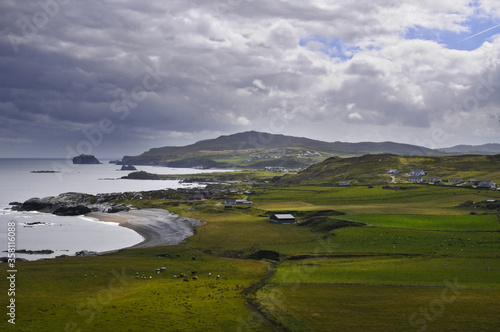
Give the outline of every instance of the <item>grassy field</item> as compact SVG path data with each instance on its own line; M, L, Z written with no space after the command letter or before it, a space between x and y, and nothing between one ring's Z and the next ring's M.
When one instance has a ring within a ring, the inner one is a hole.
M381 186L344 188L323 186L297 186L278 188L271 183L253 188L248 198L254 205L224 209L222 199L197 202L166 200L161 198L124 201L142 208L166 208L183 216L196 218L207 222L183 245L174 247L126 250L97 257L56 259L45 261L18 263L17 322L16 331L157 331L269 331L278 329L294 331L327 331L336 330L361 331L497 331L500 324L498 314L500 307L500 244L498 211L463 203L500 199L499 191L479 190L442 186L408 185L402 190L385 189ZM298 215L299 224L279 225L267 222L267 217L273 212L288 212ZM262 250L280 253L280 260L273 263L249 259L249 255ZM185 282L171 275L196 271L199 279ZM360 223L353 227L334 228L335 220L347 220ZM168 272L157 275L155 269L165 266ZM0 288L7 289L7 279L1 279ZM322 223L313 227L308 224L311 219ZM134 278L137 271L147 279ZM2 331L7 324L4 319L0 324Z
M256 318L250 308L245 305L244 289L267 274L267 263L249 260L238 260L212 257L183 246L176 247L130 250L100 257L68 258L17 264L18 273L16 301L17 305L16 331L156 331L160 330L177 331L228 331L237 329L256 320L261 326L260 330L271 330L264 320ZM190 281L185 283L182 278L172 279L173 274L188 273ZM167 271L157 275L155 269L166 266ZM197 271L198 281L191 280L191 271ZM1 321L2 330L6 332L6 320ZM2 279L2 287L7 290L6 283ZM145 277L137 279L136 272ZM169 258L156 257L167 254ZM222 277L217 280L217 273Z
M500 225L497 216L493 215L478 215L456 216L412 215L354 215L343 219L365 223L371 226L378 227L418 229L429 230L442 230L465 231L500 231Z
M277 285L271 284L259 292L259 297L271 314L291 331L497 331L500 321L498 314L498 301L499 291L468 289L449 290L443 294L447 288L427 287L411 287L313 284L289 285Z

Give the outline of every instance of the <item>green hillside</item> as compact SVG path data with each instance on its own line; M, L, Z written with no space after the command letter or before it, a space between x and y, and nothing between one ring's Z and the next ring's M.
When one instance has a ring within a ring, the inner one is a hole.
M306 167L332 156L357 156L369 154L391 153L401 155L438 156L446 154L442 152L412 145L389 142L376 143L370 142L355 143L327 142L305 138L250 131L201 141L194 144L181 147L164 147L152 149L138 156L125 156L122 161L124 164L139 165L157 165L173 167L231 168L240 168L261 169L267 166L273 167L300 168Z
M491 180L500 183L500 155L483 156L479 155L471 155L436 157L400 156L389 154L380 155L367 155L359 157L345 158L334 157L309 167L295 175L286 175L274 181L278 184L284 185L295 184L324 184L335 185L342 181L349 182L353 184L377 184L388 183L392 179L387 175L388 169L396 169L401 173L395 176L396 182L405 182L408 178L407 173L414 169L420 169L426 172L425 180L427 176L440 177L444 180L455 178L459 178L465 181L473 178L479 180Z

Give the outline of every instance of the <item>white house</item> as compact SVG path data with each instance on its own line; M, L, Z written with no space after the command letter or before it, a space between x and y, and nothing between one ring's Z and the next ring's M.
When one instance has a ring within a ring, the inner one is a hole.
M496 189L496 184L491 180L483 180L482 182L481 180L477 186L481 188L485 188Z
M422 183L423 181L423 176L409 176L408 180L409 182L418 183Z
M424 176L426 174L423 170L417 169L413 169L410 171L410 175L415 176Z

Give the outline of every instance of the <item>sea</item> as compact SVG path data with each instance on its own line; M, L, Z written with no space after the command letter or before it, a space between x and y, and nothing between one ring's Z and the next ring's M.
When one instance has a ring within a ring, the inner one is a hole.
M62 255L75 255L76 252L84 250L100 252L110 251L128 247L143 241L143 237L131 229L120 226L116 223L104 222L84 216L57 216L50 214L35 212L20 212L12 211L9 202L23 202L29 198L53 196L68 192L75 192L92 194L152 190L203 187L199 184L183 184L176 180L130 180L120 179L131 171L120 171L121 166L112 164L107 160L101 160L102 164L96 165L75 165L64 159L0 159L0 257L7 257L9 222L15 222L15 250L37 251L42 250L52 250L53 254L28 254L16 253L16 257L32 260L51 258ZM221 171L219 170L209 170L174 168L147 166L136 166L138 170L159 174L190 174ZM42 171L55 171L58 173L48 173Z

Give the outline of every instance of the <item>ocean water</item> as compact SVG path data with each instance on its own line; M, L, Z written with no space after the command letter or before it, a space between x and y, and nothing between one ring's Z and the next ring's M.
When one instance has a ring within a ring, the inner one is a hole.
M15 254L16 256L30 260L53 257L64 254L73 256L76 251L87 250L100 252L114 250L130 246L142 242L143 237L131 230L114 223L103 222L83 216L71 217L64 217L35 212L16 212L10 210L9 202L22 202L33 197L55 196L67 192L79 192L92 194L131 191L157 190L169 188L194 187L199 185L193 184L181 184L177 181L123 180L119 178L131 172L119 170L121 166L107 163L109 161L101 160L101 165L73 165L65 160L49 159L0 159L0 257L7 256L7 246L8 222L12 221L16 222L16 249L21 250L53 250L54 254L44 255ZM192 174L204 172L214 172L215 170L181 169L147 166L137 166L137 169L159 174ZM58 169L61 173L30 173L34 171L52 171Z

